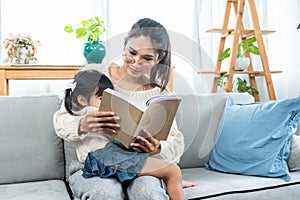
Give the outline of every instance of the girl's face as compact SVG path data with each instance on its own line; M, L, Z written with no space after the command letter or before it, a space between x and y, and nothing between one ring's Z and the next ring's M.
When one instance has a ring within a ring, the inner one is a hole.
M94 94L94 95L91 96L88 103L89 105L90 106L99 107L102 99L102 96L100 97Z
M102 96L98 97L100 96L96 95L96 93L98 90L97 88L94 93L90 98L88 102L89 107L90 106L99 107L102 99Z
M154 49L151 42L149 38L142 36L141 36L137 38L130 38L127 43L125 47L124 64L125 65L126 73L131 76L137 78L149 73L151 68L154 64L158 63L158 56L154 51Z
M85 107L86 106L88 106L99 107L102 99L102 96L99 97L96 93L98 90L97 88L92 96L88 99L85 96L81 95L78 96L77 99L79 103L80 104Z

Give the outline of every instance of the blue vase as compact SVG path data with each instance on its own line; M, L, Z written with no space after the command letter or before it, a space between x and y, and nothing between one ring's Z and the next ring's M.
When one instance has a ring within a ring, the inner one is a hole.
M104 58L106 53L106 49L104 45L101 41L96 41L92 42L86 42L84 46L84 56L86 59L88 64L97 63L102 63L102 62Z

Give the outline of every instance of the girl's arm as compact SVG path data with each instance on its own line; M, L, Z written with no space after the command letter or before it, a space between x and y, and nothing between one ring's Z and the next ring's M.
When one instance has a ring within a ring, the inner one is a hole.
M63 102L59 110L55 112L54 116L53 117L54 128L58 136L68 141L76 141L80 140L80 137L78 133L79 122L80 120L83 116L74 116L69 114L66 110L64 106L64 104Z

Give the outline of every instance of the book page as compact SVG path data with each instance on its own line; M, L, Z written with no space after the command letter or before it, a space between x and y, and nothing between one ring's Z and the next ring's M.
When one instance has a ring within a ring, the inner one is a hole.
M156 103L152 103L144 113L142 117L139 125L136 130L135 135L140 135L145 137L145 136L141 134L142 129L146 129L154 138L161 140L166 140L170 131L171 127L177 111L180 101L177 97L176 99L172 100L168 100L160 101Z
M148 105L153 104L160 101L169 100L176 100L179 98L175 95L157 95L159 96L154 96L150 98L146 101L146 106L150 106Z
M121 101L121 99L129 104L131 104L133 106L138 108L138 109L143 111L147 109L147 106L142 104L138 102L133 100L133 99L128 96L125 95L121 93L116 91L109 88L105 89L104 93L108 93L112 95L113 98L117 98L113 101L117 102L119 98Z

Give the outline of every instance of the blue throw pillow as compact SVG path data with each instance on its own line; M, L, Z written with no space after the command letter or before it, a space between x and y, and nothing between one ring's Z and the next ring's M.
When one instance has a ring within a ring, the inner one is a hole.
M281 177L285 180L290 180L289 170L286 162L290 152L290 141L291 137L295 132L300 119L300 96L298 97L275 101L261 102L257 102L249 104L234 104L228 96L221 120L219 124L216 140L209 162L207 166L210 169L225 172L249 175L253 175L271 177Z

